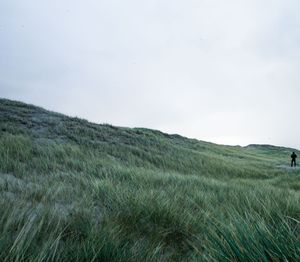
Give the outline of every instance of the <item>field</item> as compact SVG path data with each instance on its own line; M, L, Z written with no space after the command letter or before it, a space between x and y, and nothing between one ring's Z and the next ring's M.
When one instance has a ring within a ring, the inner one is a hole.
M214 144L142 128L133 129L94 124L82 119L72 118L33 106L0 98L0 261L300 261L300 170L289 168L291 149L266 145L252 145L245 147L233 147Z

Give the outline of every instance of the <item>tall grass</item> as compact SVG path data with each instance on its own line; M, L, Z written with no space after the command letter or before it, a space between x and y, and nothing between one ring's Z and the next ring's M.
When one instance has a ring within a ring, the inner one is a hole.
M30 106L6 100L0 100L0 261L284 261L300 261L300 214L299 171L281 167L288 161L289 149L255 146L245 148L220 146L177 136L171 136L153 130L117 128L107 125L95 125L79 119L69 118Z

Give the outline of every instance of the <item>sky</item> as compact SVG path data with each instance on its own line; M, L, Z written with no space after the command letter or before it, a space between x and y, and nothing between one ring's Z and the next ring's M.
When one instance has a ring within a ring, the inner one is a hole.
M298 103L300 96L300 0L115 0L0 0L0 97L26 102L69 115L87 119L91 122L112 124L118 126L150 128L201 140L230 145L269 144L300 148L300 127Z

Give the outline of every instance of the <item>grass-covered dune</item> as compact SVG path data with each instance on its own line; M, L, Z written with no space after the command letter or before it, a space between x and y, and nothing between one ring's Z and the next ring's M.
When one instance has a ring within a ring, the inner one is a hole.
M300 170L288 168L291 149L271 146L253 145L244 148L218 145L152 130L137 128L133 129L94 124L78 118L72 118L33 106L0 98L0 261L300 261Z

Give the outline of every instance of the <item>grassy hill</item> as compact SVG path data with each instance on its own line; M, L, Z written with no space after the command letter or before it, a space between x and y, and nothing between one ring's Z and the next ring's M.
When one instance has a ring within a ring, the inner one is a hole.
M78 118L72 118L19 102L0 98L0 261L233 261L300 261L300 170L288 168L292 149L265 145L252 145L243 148L219 145L168 134L153 130L138 128L133 129L94 124Z

